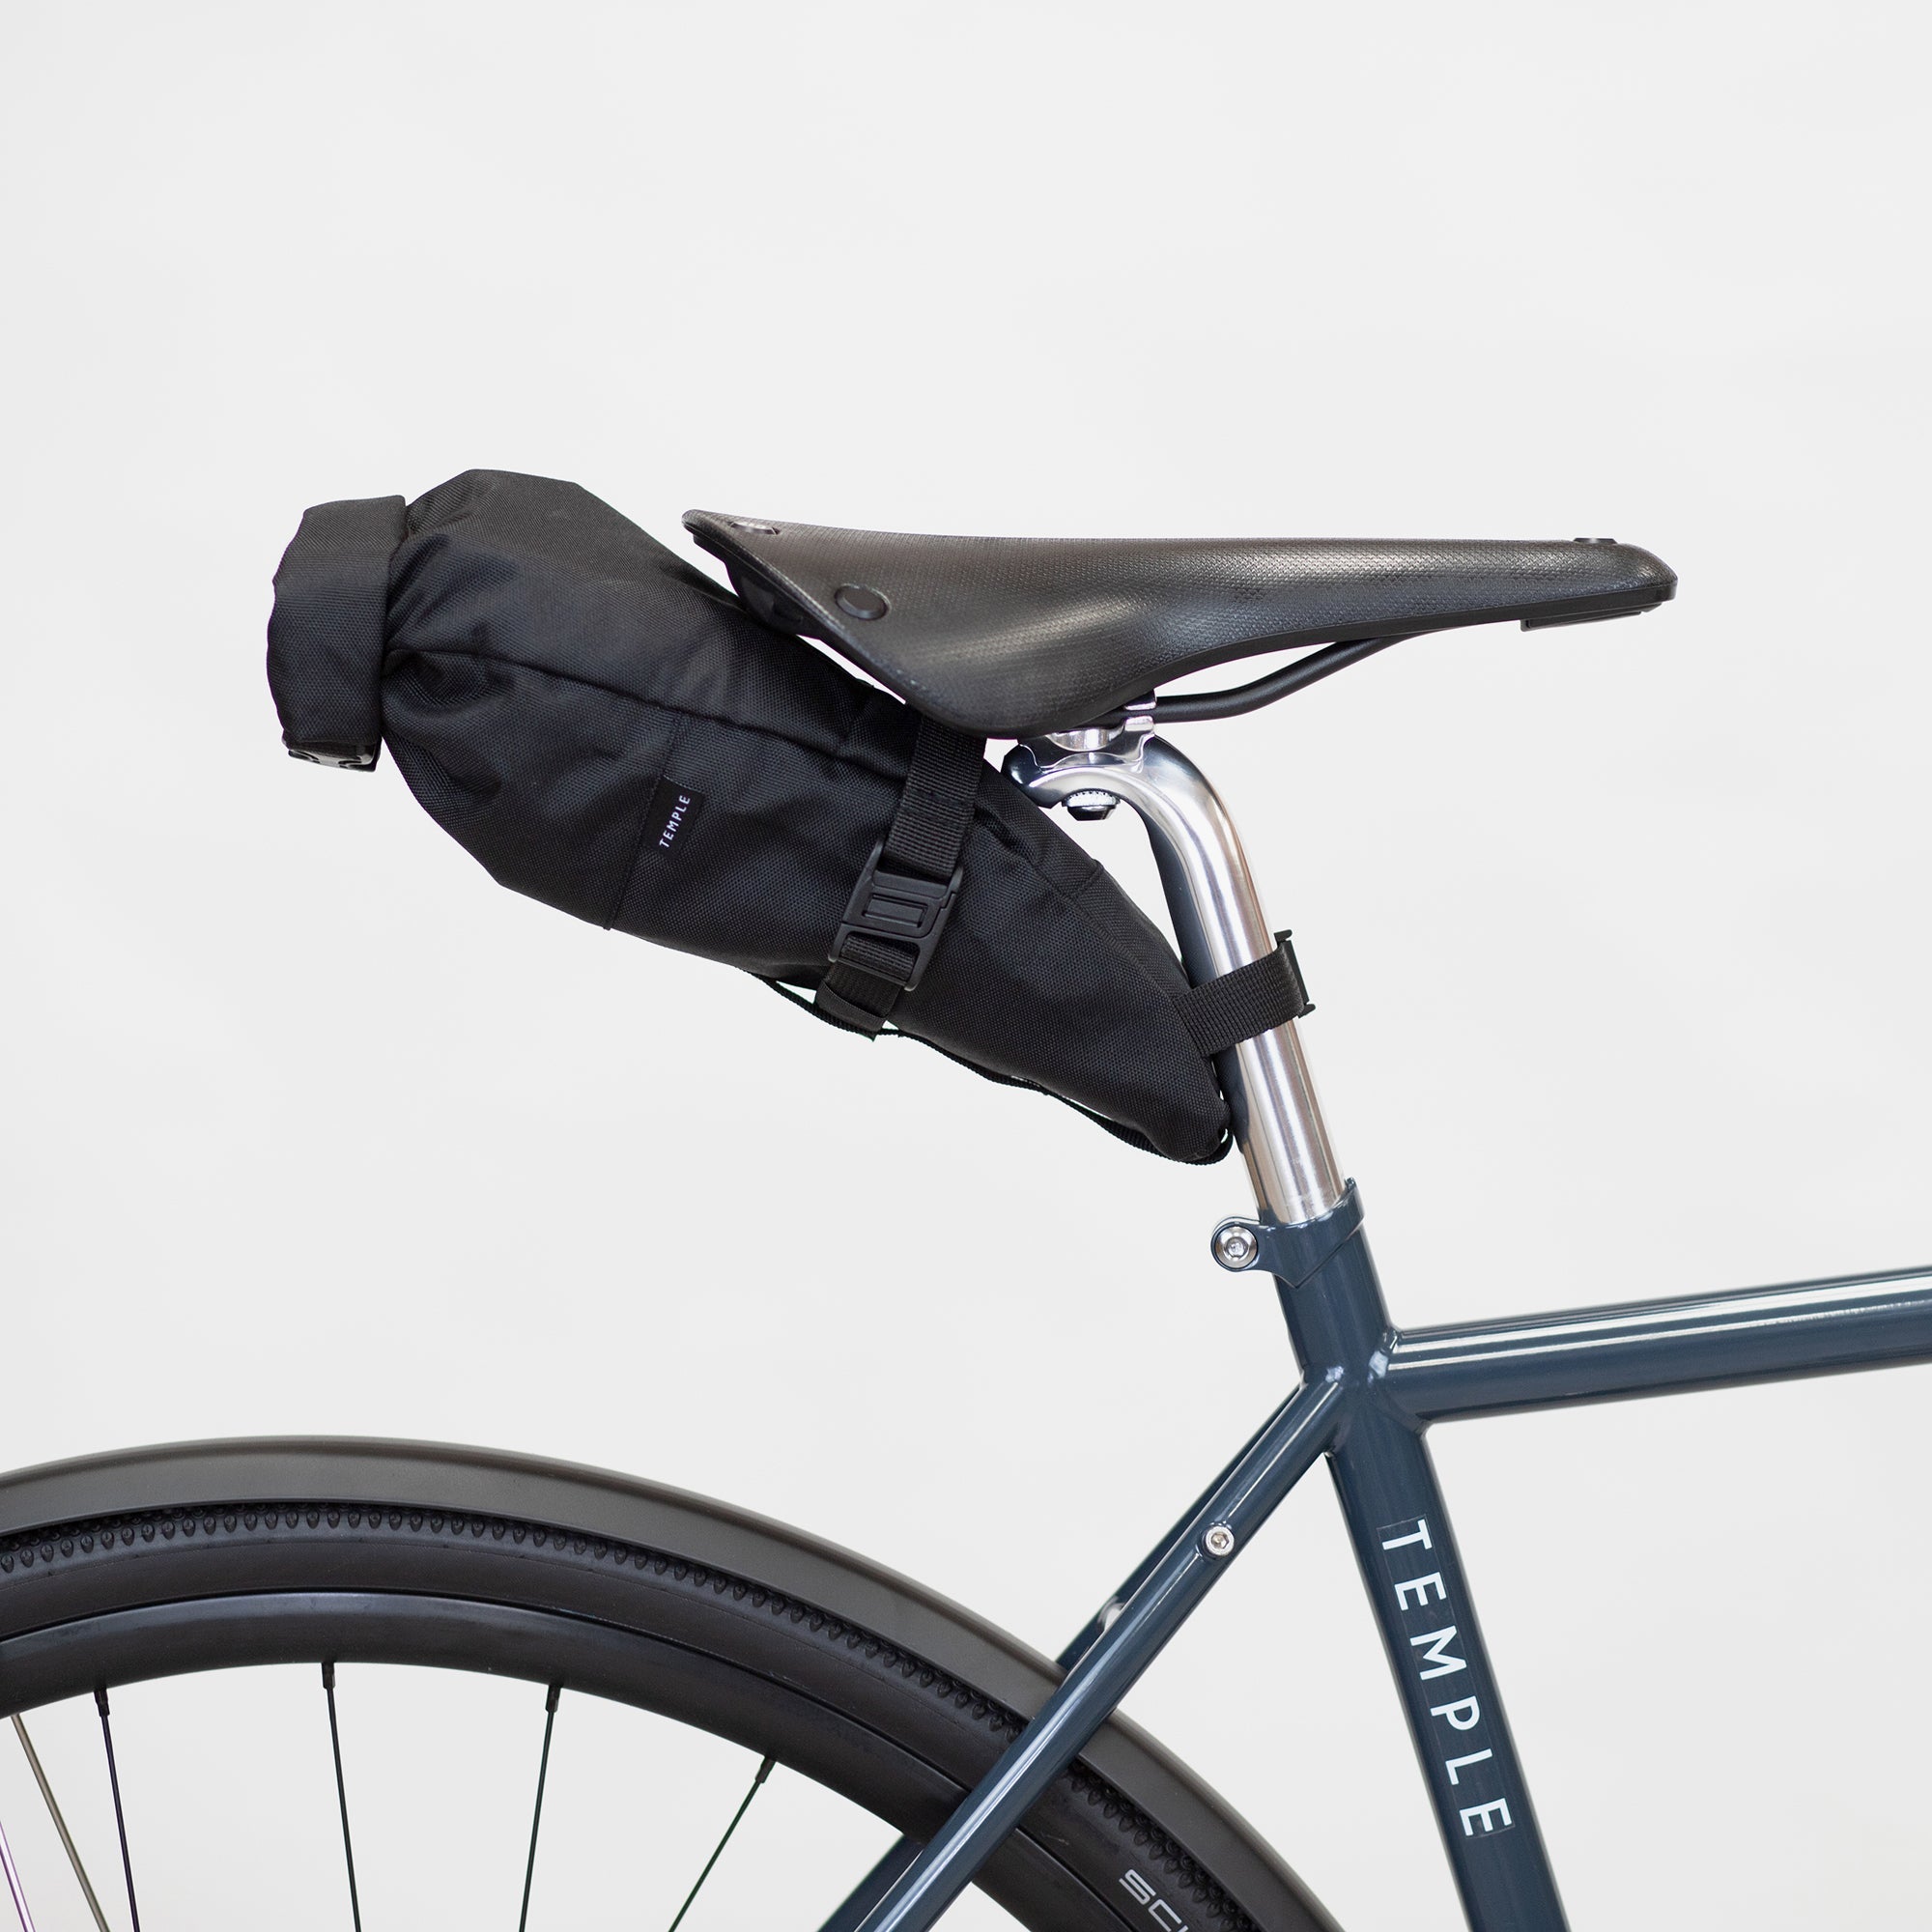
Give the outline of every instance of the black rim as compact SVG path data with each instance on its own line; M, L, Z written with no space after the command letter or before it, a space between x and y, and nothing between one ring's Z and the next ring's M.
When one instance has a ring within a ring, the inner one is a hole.
M119 1685L222 1669L317 1662L399 1664L516 1677L652 1711L775 1758L914 1837L926 1837L963 1794L963 1787L913 1750L810 1695L706 1652L605 1621L523 1605L410 1592L342 1590L265 1592L129 1606L18 1634L0 1643L0 1716L91 1693L104 1681ZM983 1877L987 1890L1028 1923L1071 1924L1067 1907L1076 1896L1090 1912L1104 1893L1032 1838L1016 1837ZM1161 1851L1159 1828L1143 1819L1133 1836L1147 1849L1139 1855L1192 1882L1197 1925L1252 1929L1255 1922L1183 1854ZM1090 1804L1112 1811L1122 1801L1083 1770L1074 1774Z
M396 1662L512 1677L646 1709L778 1761L913 1837L928 1836L1047 1693L1050 1665L943 1599L799 1532L633 1478L440 1445L301 1441L190 1445L99 1458L0 1480L0 1716L134 1680L254 1664ZM1151 1876L1198 1932L1330 1927L1333 1922L1238 1820L1130 1725L1116 1721L1060 1782L982 1877L983 1888L1024 1922L1069 1928L1135 1922L1114 1892L1129 1868ZM457 1507L377 1500L408 1492L450 1494ZM505 1500L545 1515L497 1514Z

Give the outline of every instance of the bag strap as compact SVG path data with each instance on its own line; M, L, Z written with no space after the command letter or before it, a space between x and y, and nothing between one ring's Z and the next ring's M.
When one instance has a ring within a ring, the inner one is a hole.
M1209 1060L1242 1042L1313 1010L1287 930L1276 933L1276 950L1225 975L1195 986L1176 1005L1197 1051Z
M839 1023L875 1037L901 996L917 987L946 923L963 878L960 857L984 767L984 741L921 716L915 748L892 825L870 855L852 895L828 955L831 965L812 1002L817 1010Z

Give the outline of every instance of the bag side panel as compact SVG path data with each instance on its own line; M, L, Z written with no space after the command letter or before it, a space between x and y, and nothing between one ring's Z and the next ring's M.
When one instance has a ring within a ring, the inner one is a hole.
M384 734L398 768L427 813L484 866L496 882L600 925L609 925L640 838L651 775L664 767L676 733L676 717L635 702L616 702L596 688L492 661L449 653L391 652L384 688Z

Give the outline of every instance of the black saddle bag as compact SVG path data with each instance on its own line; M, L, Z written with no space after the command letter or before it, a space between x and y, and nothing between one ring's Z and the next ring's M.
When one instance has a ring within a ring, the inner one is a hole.
M321 505L307 513L277 572L269 678L291 753L321 762L367 769L385 741L418 803L501 884L598 924L727 963L816 1002L822 1014L865 1034L881 1022L826 986L831 953L850 938L857 882L876 863L887 915L939 923L896 956L919 955L913 983L890 1001L890 1025L1000 1080L1053 1092L1129 1141L1184 1162L1213 1161L1230 1144L1224 1095L1181 1015L1189 984L1167 941L1100 867L979 754L802 642L769 631L722 587L577 485L511 473L472 470L406 506L400 497ZM890 874L933 784L955 793L957 860L942 851L923 906L894 907ZM867 958L866 933L844 954Z

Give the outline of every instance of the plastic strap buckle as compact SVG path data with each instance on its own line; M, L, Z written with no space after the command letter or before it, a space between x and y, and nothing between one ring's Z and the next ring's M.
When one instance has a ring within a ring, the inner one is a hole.
M849 941L860 933L913 948L915 955L901 990L909 992L917 987L948 921L963 878L963 867L954 869L950 880L943 883L880 868L886 843L883 838L874 847L852 895L828 957L834 964L842 961Z

